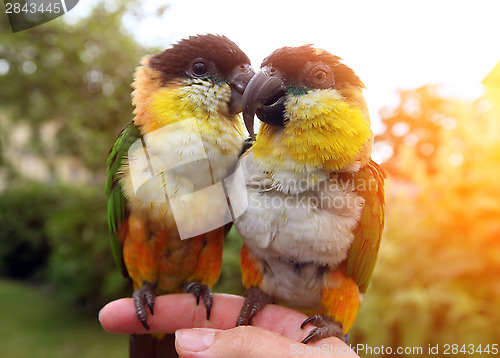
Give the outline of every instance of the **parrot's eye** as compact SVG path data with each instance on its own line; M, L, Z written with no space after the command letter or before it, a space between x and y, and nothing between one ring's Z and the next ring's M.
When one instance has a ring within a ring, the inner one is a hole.
M335 83L334 79L333 72L330 68L321 62L313 63L309 62L303 70L305 84L313 88L318 88L322 89L332 87Z
M196 62L198 63L194 63L192 69L194 75L198 76L202 76L207 74L208 70L208 66L203 62Z
M313 82L317 84L322 84L326 82L328 78L328 77L327 73L323 70L318 70L314 72L312 78Z
M191 62L190 66L187 71L187 73L193 77L200 78L207 76L209 74L211 67L209 63L206 60L199 58Z

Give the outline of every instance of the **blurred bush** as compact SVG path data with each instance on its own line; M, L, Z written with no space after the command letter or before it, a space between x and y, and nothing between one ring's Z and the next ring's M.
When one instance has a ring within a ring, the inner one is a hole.
M106 224L106 209L104 197L101 188L87 187L71 187L63 185L46 185L38 183L30 183L17 187L12 187L0 195L0 274L16 278L43 280L50 283L58 294L67 302L89 310L93 312L112 299L129 295L128 284L114 264L110 250Z
M50 253L50 244L45 228L48 218L56 208L58 199L54 192L42 184L34 183L18 188L11 188L0 194L0 274L17 278L26 278L41 274L40 270L45 267Z
M116 266L111 254L107 229L105 198L100 188L87 187L73 188L60 188L59 197L64 198L46 222L46 230L51 248L51 253L46 269L45 276L48 281L54 284L59 295L67 301L76 303L85 308L97 310L110 300L129 295L128 283Z

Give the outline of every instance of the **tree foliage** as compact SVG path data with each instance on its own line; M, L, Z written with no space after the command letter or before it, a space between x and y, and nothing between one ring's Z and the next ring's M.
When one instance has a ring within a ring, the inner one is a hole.
M111 11L102 3L98 4L89 16L72 25L65 22L63 17L32 29L12 34L6 22L0 23L0 60L5 73L0 76L0 110L9 117L10 127L5 119L1 124L7 132L20 123L26 123L32 131L31 139L23 149L48 159L56 155L73 155L79 157L89 169L103 173L105 169L105 157L117 134L127 121L132 119L132 108L130 98L132 76L140 58L149 52L122 29L121 19L127 8L126 2L116 2L116 7ZM44 139L43 125L51 122L57 131L48 141ZM2 137L2 147L8 146L6 139Z
M384 108L381 112L382 119L385 126L385 131L377 135L375 139L377 145L389 145L392 149L392 155L385 165L385 169L393 175L408 176L400 167L402 152L409 146L424 164L426 172L432 175L437 169L435 159L443 144L441 136L442 131L455 125L455 119L449 116L450 109L453 105L452 101L442 97L439 93L439 87L435 85L427 85L413 90L399 90L399 105L395 108Z

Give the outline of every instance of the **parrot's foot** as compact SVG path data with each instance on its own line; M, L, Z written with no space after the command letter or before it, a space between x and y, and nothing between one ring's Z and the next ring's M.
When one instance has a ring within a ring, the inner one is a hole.
M273 299L258 287L252 287L244 293L245 300L235 326L250 325L253 319L259 311L263 309L267 304L273 303Z
M149 308L152 315L154 314L154 309L155 291L156 285L149 283L144 283L142 287L138 289L133 292L132 297L133 298L137 316L139 320L146 329L149 330L149 326L147 322L147 315L146 304Z
M209 287L205 285L201 284L197 282L191 282L185 286L185 293L191 293L195 296L196 300L196 304L198 305L201 297L202 297L206 310L206 319L209 320L210 318L211 310L213 303L213 298L212 293Z
M328 337L334 336L339 338L345 342L345 338L343 334L341 325L333 320L332 318L326 315L321 315L317 314L306 319L301 325L302 330L309 323L316 325L317 327L312 330L307 337L302 340L302 343L306 344L311 341L313 342Z

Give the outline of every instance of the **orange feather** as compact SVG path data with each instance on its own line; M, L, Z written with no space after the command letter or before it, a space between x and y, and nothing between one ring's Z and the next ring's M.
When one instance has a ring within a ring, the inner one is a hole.
M156 293L161 294L182 292L184 282L198 281L211 287L218 279L221 267L223 242L224 238L224 228L220 228L199 236L184 240L180 239L177 231L156 230L149 228L146 221L132 214L128 217L128 230L124 239L123 251L124 259L129 274L134 284L134 289L138 289L146 282L157 283Z
M248 288L256 286L260 287L262 283L263 277L263 272L258 260L250 251L246 245L243 245L240 255L241 266L242 274L242 282L244 287Z
M343 333L346 334L352 326L356 317L359 308L361 303L359 288L355 281L351 277L346 277L345 270L341 269L332 270L326 274L323 282L322 293L322 302L324 313L331 317L342 326Z

